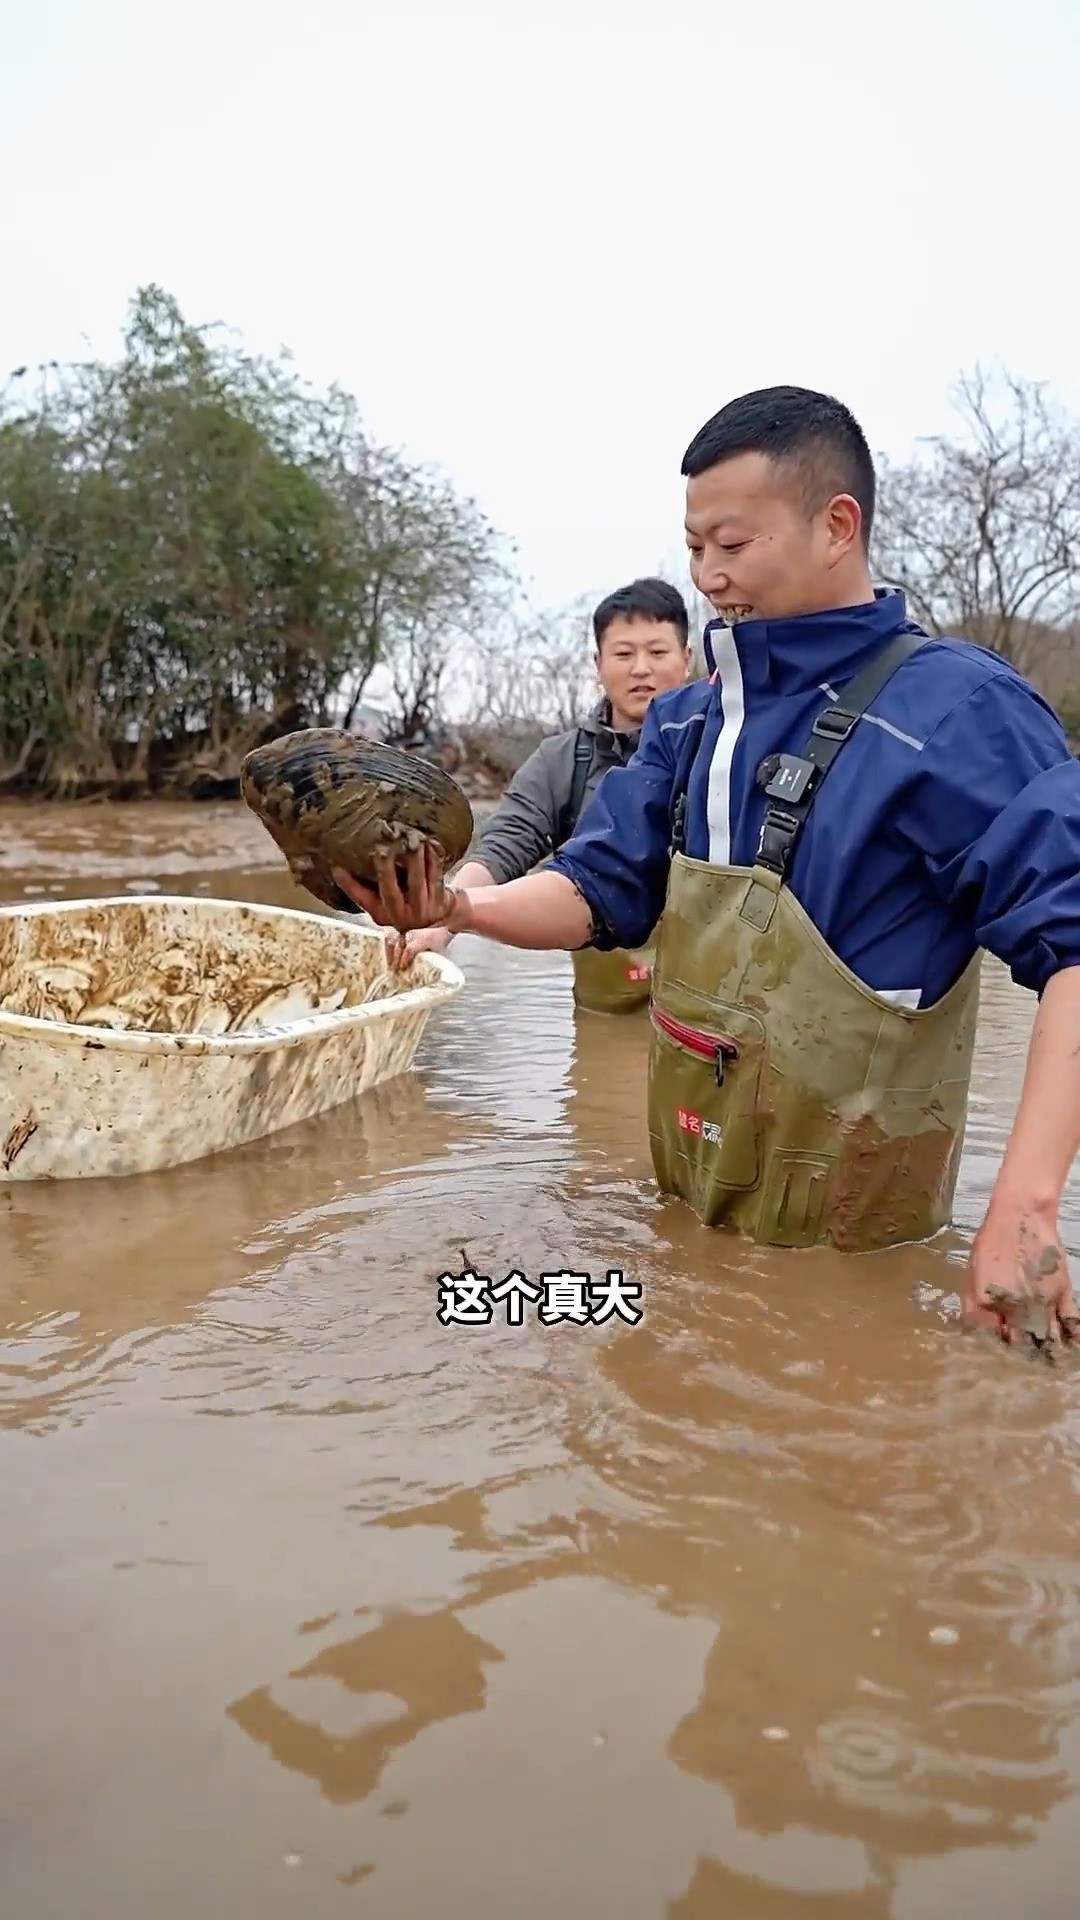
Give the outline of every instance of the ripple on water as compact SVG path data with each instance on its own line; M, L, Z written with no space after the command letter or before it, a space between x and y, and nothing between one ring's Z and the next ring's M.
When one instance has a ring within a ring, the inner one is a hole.
M995 1649L1022 1657L1033 1683L1055 1684L1080 1682L1080 1569L1074 1559L1067 1562L1042 1561L1019 1553L1012 1559L1003 1554L942 1568L933 1606L953 1619L961 1629L976 1623L983 1629L989 1655Z
M815 1788L846 1808L905 1822L913 1831L948 1833L954 1841L963 1831L996 1830L999 1839L1045 1817L1069 1788L1059 1743L1067 1715L1048 1712L1045 1705L998 1694L958 1698L940 1705L919 1728L910 1720L870 1711L843 1713L822 1725L806 1754L806 1771Z
M1075 1710L1076 1698L1054 1712L1043 1696L1036 1700L991 1690L977 1694L963 1694L941 1703L935 1717L940 1740L954 1767L971 1775L1023 1782L1059 1781L1061 1777L1060 1734Z
M928 1769L926 1752L911 1727L878 1713L851 1711L821 1725L805 1756L806 1771L816 1790L832 1794L848 1807L872 1807L891 1815L909 1815L923 1811L926 1805L925 1776Z
M951 1613L966 1613L993 1620L1008 1619L1018 1624L1080 1612L1080 1587L1075 1570L1051 1566L1041 1567L990 1557L957 1566L946 1572L943 1588L943 1604Z
M77 1425L93 1411L123 1404L156 1356L164 1362L171 1335L165 1330L153 1329L111 1337L100 1334L88 1340L75 1334L49 1339L0 1343L0 1427L44 1433L65 1424Z
M880 1493L873 1512L864 1515L864 1523L886 1539L901 1557L915 1556L955 1566L958 1554L970 1554L981 1545L988 1525L986 1509L971 1497L970 1488L945 1483L927 1490L903 1489Z

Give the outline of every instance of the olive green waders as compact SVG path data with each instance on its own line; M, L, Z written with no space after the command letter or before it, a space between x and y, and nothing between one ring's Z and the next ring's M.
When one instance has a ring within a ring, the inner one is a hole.
M862 984L831 950L783 880L792 845L825 772L877 690L924 636L900 635L818 720L803 757L779 756L755 866L738 868L689 859L675 846L653 977L648 1112L654 1170L661 1190L683 1198L705 1225L725 1227L765 1245L864 1251L929 1238L949 1220L963 1141L979 1000L980 954L935 1006L917 1011L895 1006Z
M617 949L605 952L589 948L577 950L572 953L575 1005L586 1010L604 1013L626 1014L648 1006L655 954L655 935L647 946L638 950Z

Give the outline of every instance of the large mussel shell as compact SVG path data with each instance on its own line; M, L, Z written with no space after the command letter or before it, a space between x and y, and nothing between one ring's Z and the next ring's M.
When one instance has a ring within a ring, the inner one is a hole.
M466 795L444 771L415 754L357 738L342 729L305 729L278 738L249 752L240 765L241 795L282 850L295 881L333 910L356 911L355 905L338 888L331 875L334 866L376 887L375 852L388 849L401 856L432 840L441 847L448 867L458 862L467 851L475 825Z

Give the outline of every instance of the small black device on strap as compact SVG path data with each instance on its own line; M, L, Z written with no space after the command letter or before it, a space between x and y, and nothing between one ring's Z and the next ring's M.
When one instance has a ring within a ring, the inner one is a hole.
M573 773L570 793L560 815L554 849L556 853L573 834L581 811L593 755L593 738L585 728L579 728L575 739Z
M823 779L860 718L901 664L930 638L924 631L899 633L849 682L841 698L818 714L802 756L781 753L770 757L759 769L769 801L759 839L756 863L783 877L796 840Z

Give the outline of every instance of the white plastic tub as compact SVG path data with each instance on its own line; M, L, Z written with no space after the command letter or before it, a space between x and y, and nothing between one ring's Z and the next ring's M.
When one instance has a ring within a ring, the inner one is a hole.
M177 1165L247 1142L325 1111L410 1068L429 1017L465 984L459 970L442 955L422 953L406 976L387 970L383 935L371 925L301 911L218 899L128 895L103 899L20 904L0 908L0 1181L124 1175Z

